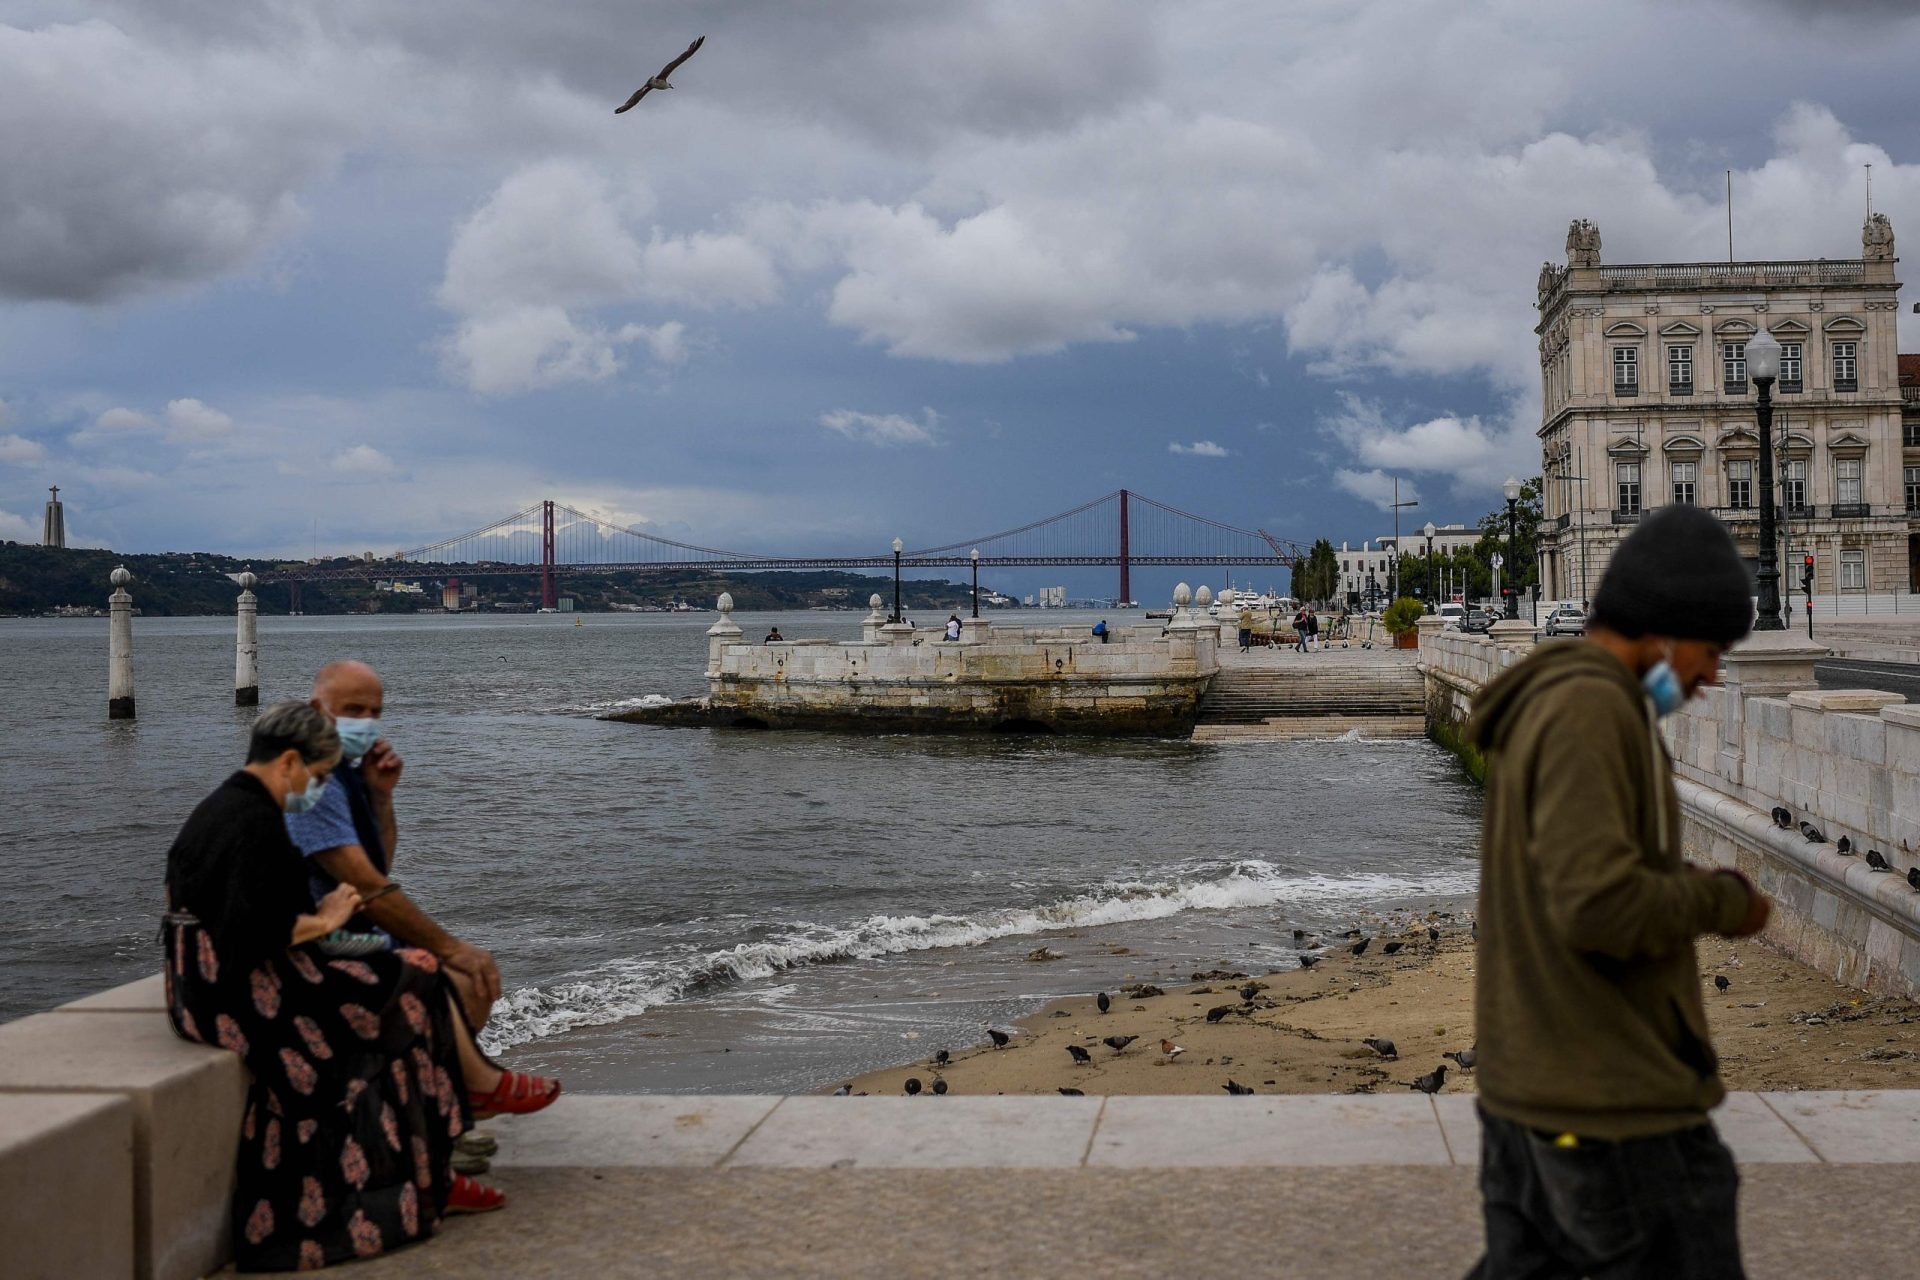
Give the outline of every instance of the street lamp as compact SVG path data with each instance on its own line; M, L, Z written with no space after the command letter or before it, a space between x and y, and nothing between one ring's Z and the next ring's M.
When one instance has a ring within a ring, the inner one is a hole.
M1401 585L1399 570L1399 561L1402 551L1400 535L1400 509L1419 506L1417 498L1404 501L1398 499L1398 476L1393 477L1393 499L1391 506L1394 511L1395 526L1394 549L1392 564L1392 593L1396 600L1400 597Z
M978 574L980 558L980 553L976 547L970 553L972 573L972 617L976 620L979 616L979 597Z
M1760 496L1759 561L1757 573L1758 603L1754 629L1760 631L1783 631L1786 627L1780 615L1779 572L1777 559L1774 499L1774 459L1771 439L1772 417L1771 388L1779 372L1781 345L1764 328L1744 344L1748 373L1758 389L1757 415L1760 459Z
M894 607L893 614L889 621L896 624L903 621L901 601L901 558L904 546L902 540L897 537L891 543L894 559Z
M1438 612L1434 590L1433 544L1436 529L1435 525L1429 520L1424 527L1425 543L1427 612L1432 613Z
M1506 562L1510 566L1505 616L1509 620L1517 619L1517 573L1518 569L1517 550L1517 503L1522 491L1521 481L1511 476L1503 483L1503 494L1506 500L1509 532Z

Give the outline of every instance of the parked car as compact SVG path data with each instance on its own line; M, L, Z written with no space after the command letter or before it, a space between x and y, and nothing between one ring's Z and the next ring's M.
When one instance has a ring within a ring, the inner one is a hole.
M1496 619L1496 614L1478 606L1472 606L1466 610L1459 624L1459 631L1469 634L1487 634Z
M1542 634L1546 636L1561 636L1584 635L1586 623L1585 613L1576 607L1561 606L1552 610L1542 624Z

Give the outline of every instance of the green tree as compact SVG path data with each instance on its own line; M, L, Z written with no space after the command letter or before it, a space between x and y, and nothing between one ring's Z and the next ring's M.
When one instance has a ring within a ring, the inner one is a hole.
M1303 602L1323 603L1330 602L1339 589L1339 573L1337 556L1329 540L1322 538L1313 543L1305 560L1294 566L1291 580L1293 594Z
M1537 554L1539 527L1544 520L1543 479L1537 476L1523 483L1515 511L1515 533L1513 553L1508 555L1508 517L1504 500L1477 523L1483 535L1470 553L1485 575L1487 592L1491 591L1491 557L1497 551L1507 559L1500 574L1503 587L1517 587L1523 600L1537 581Z

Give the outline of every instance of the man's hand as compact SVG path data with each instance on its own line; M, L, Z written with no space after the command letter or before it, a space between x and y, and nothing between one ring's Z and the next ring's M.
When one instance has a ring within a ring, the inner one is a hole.
M1748 902L1746 915L1737 927L1725 936L1736 938L1742 938L1756 935L1764 929L1770 917L1770 901L1744 874L1732 869L1722 869L1714 873L1729 876L1737 880L1746 891Z
M465 942L457 942L441 958L444 965L464 975L473 982L478 996L489 1006L501 997L501 982L496 963L490 952Z
M393 791L400 780L404 766L403 760L383 738L376 741L362 761L362 777L369 789L378 797L390 800Z

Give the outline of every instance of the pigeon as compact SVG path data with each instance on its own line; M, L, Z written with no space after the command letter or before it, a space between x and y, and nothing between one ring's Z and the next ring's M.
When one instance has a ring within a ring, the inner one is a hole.
M1866 857L1867 864L1872 871L1879 872L1891 871L1892 867L1886 858L1877 850L1868 850Z
M1163 1038L1160 1042L1160 1048L1163 1055L1170 1060L1187 1051L1185 1047L1181 1046L1170 1040Z
M1909 868L1906 878L1910 886L1917 891L1920 891L1920 866Z
M1217 1023L1235 1010L1235 1006L1229 1005L1221 1005L1208 1010L1205 1016L1208 1023Z
M1477 1062L1477 1045L1462 1051L1442 1053L1443 1058L1451 1059L1463 1070L1472 1070Z
M1322 957L1315 955L1307 954L1303 954L1297 957L1299 965L1302 970L1310 970L1315 964L1319 963Z
M1251 1095L1256 1092L1252 1087L1240 1084L1229 1078L1223 1087L1230 1095L1237 1096Z
M1092 1062L1091 1055L1088 1050L1078 1045L1069 1045L1065 1047L1076 1064L1084 1064Z
M837 1097L847 1097L851 1095L851 1084L844 1084L833 1092L832 1096Z
M1251 1003L1260 990L1258 985L1250 982L1245 986L1239 989L1239 993L1244 1001Z
M1818 828L1809 822L1803 820L1799 824L1799 829L1805 838L1811 842L1824 842L1825 838L1824 833Z
M1365 1038L1362 1043L1373 1049L1382 1058L1393 1059L1397 1058L1397 1048L1393 1040L1382 1038Z
M1404 943L1400 941L1391 941L1383 944L1383 954L1391 955L1396 953L1402 949Z
M1774 823L1782 829L1790 829L1795 825L1791 812L1783 807L1774 807L1771 812Z
M1427 932L1430 943L1437 944L1441 936L1438 927L1429 926Z
M1838 852L1844 855L1851 855L1853 846L1849 837L1843 835L1837 840L1836 845Z
M1729 979L1724 975L1715 975L1713 981L1715 988L1720 992L1724 993L1730 988L1731 984Z
M1103 1015L1107 1014L1110 1010L1111 1002L1110 998L1104 991L1097 994L1096 1003L1099 1012Z
M1011 1039L1007 1034L989 1026L987 1029L987 1033L995 1049L1004 1048Z
M1084 1092L1078 1088L1064 1087L1059 1087L1056 1092L1062 1096L1075 1097L1081 1097L1085 1096Z
M935 1095L945 1095L948 1091L949 1086L945 1080L936 1076L931 1087L931 1092Z
M904 1090L907 1096L917 1096L922 1090L922 1082L916 1077L908 1077L904 1083Z
M647 93L654 90L667 90L673 87L668 81L668 77L701 47L705 39L704 35L695 40L683 53L663 67L659 74L650 78L621 106L615 109L615 114L624 113L636 106Z
M942 1066L949 1063L951 1055L948 1049L942 1048L933 1055L932 1064Z
M1133 1035L1116 1035L1103 1038L1103 1043L1117 1052L1123 1051L1138 1037Z
M1356 957L1362 955L1367 949L1371 940L1364 938L1352 945L1349 952Z
M1410 1083L1409 1087L1430 1095L1439 1092L1443 1086L1447 1068L1444 1063L1435 1068L1433 1072L1420 1076Z

